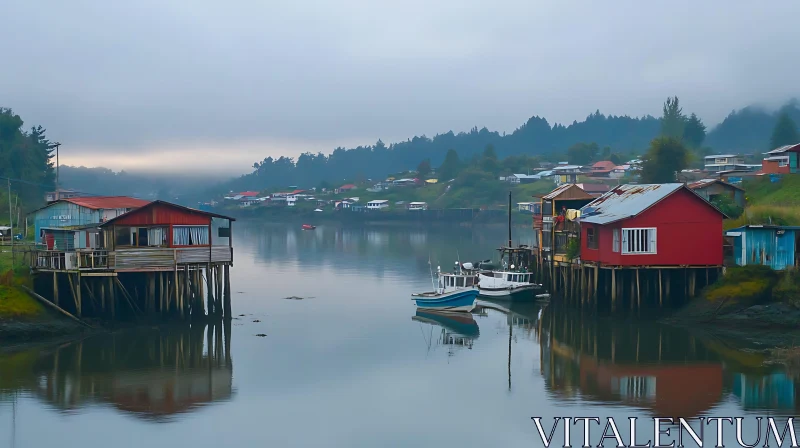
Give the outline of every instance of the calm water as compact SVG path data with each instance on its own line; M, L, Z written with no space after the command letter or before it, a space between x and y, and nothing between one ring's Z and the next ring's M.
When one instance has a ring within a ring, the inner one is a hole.
M164 330L150 328L0 356L0 447L109 447L176 446L429 447L542 446L531 416L544 416L548 429L553 416L594 416L605 417L793 415L797 410L795 382L779 368L761 367L761 356L738 350L724 341L704 339L679 330L636 319L581 316L535 305L487 310L459 320L417 315L409 293L430 288L428 260L445 268L456 260L488 259L506 236L503 227L471 229L339 228L328 225L305 233L296 226L237 226L235 266L233 270L234 314L241 314L228 329L220 325ZM284 300L288 296L301 296L306 300ZM530 235L516 231L522 242Z

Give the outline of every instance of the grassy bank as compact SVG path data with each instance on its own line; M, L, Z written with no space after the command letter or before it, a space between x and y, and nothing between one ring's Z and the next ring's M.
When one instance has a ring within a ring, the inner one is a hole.
M745 321L748 326L797 328L800 323L800 272L793 270L778 272L764 266L728 267L726 275L705 289L699 297L688 304L676 317L693 321L714 322L722 324L740 324Z

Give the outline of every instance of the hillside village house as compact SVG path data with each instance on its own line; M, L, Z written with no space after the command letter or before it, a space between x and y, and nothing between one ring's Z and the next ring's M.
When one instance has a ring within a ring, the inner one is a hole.
M799 173L798 168L798 161L800 158L800 143L792 145L788 145L774 149L766 153L767 157L762 160L762 172L766 174L795 174Z
M389 207L389 201L387 200L375 200L367 202L366 207L369 210L378 210Z
M717 172L735 169L739 165L744 165L745 162L743 157L741 156L730 154L720 154L716 155L704 156L704 170L708 172Z
M608 266L691 266L695 267L722 266L723 259L723 213L682 183L661 184L621 185L582 207L580 220L581 246L580 254L582 262L593 262Z
M598 161L591 166L591 171L587 174L591 177L609 177L616 167L616 164L610 161Z
M122 196L96 196L94 197L79 197L59 200L32 212L34 221L35 237L36 243L45 245L48 249L71 250L75 248L95 248L100 246L99 232L98 225L131 211L147 205L149 201Z
M334 190L335 195L336 194L344 193L357 189L356 185L352 184L346 184Z
M427 210L428 206L427 202L410 202L408 205L407 209L410 211L421 210Z
M608 177L618 179L624 177L627 172L631 169L631 166L627 164L623 165L621 165L615 166L613 170L610 172Z
M708 201L714 201L722 197L727 197L738 206L744 208L745 206L745 193L744 189L736 185L724 181L720 179L703 179L686 185L694 192Z
M512 174L505 177L505 181L514 184L525 184L534 182L540 178L536 175L518 174Z
M582 167L575 165L559 165L553 169L553 174L554 180L557 185L569 184L573 184L577 183L578 176L582 174Z
M66 199L78 197L87 196L86 194L74 190L66 189L58 189L57 191L51 192L46 193L45 198L45 202L49 203L57 201L61 199Z

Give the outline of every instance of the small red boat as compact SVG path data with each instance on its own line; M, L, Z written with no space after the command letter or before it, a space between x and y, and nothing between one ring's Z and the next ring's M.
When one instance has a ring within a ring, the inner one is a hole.
M316 228L316 226L311 225L307 224L303 224L302 227L303 230L312 230Z

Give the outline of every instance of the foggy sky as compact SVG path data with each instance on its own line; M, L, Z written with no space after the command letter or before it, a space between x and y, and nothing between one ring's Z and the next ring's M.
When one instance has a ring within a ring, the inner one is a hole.
M51 139L62 142L62 162L122 169L166 166L240 173L265 156L294 155L306 151L329 153L335 147L398 141L417 135L468 130L475 125L509 133L533 115L543 116L551 122L571 123L598 109L607 114L658 115L666 95L679 95L685 112L697 112L710 128L733 109L755 103L773 106L800 94L798 50L800 1L778 0L767 3L721 0L656 2L636 0L600 2L513 0L318 0L278 1L144 0L129 2L39 0L10 0L0 5L0 106L13 108L29 125L42 124Z

